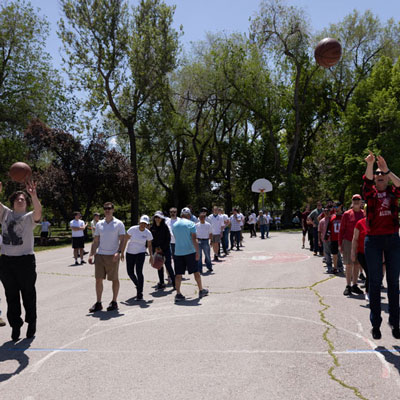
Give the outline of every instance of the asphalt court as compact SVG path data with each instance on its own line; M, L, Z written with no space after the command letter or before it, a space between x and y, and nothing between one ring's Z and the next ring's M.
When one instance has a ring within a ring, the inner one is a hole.
M72 250L68 248L37 253L38 329L36 339L11 342L9 325L0 330L0 399L7 399L214 399L398 399L400 390L400 341L395 341L386 323L382 325L383 340L373 341L370 334L369 311L363 297L344 298L344 278L325 275L320 257L313 257L310 251L301 249L301 233L272 232L269 240L245 237L244 248L214 264L214 273L203 275L203 284L211 291L208 297L198 299L197 286L192 278L184 280L182 290L187 300L180 304L174 304L174 294L169 287L163 291L156 291L157 274L146 258L144 300L136 302L134 286L126 274L125 263L120 264L121 288L119 298L119 311L89 314L88 309L95 301L93 267L87 264L79 267L72 266ZM111 300L111 288L109 282L104 283L103 307ZM3 287L0 294L3 317L6 309ZM383 309L387 309L386 293L382 293ZM383 311L383 319L387 321L387 312Z

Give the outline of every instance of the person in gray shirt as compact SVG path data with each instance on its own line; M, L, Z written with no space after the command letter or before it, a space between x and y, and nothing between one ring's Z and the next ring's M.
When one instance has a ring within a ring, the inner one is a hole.
M36 277L36 265L34 251L34 239L33 230L40 221L42 214L42 207L36 193L36 184L29 181L26 185L26 191L16 191L10 197L11 209L0 203L0 222L2 226L3 242L1 246L1 257L0 276L5 292L8 307L7 318L12 330L11 338L15 341L19 340L21 327L23 323L21 316L21 295L25 311L25 321L28 325L26 334L27 338L33 338L36 332L36 291L35 287ZM27 211L32 202L34 211ZM2 190L2 185L0 181L0 193Z

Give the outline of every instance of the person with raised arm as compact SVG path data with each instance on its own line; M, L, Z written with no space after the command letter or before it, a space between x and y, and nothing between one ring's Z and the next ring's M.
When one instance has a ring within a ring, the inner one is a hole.
M370 151L365 160L367 164L364 180L363 193L367 206L366 220L367 224L367 234L365 240L365 253L369 275L370 318L372 326L372 335L374 339L381 339L380 327L382 322L381 311L381 286L383 275L382 257L385 256L389 307L389 323L392 329L392 336L400 340L399 317L399 284L400 262L400 247L398 210L398 200L400 196L400 178L389 169L385 160L382 156L376 156ZM374 171L375 161L378 168Z
M11 209L0 202L0 221L2 228L3 242L1 246L1 257L0 276L5 292L8 307L7 312L7 319L12 329L11 338L16 342L20 337L20 331L24 321L21 317L21 295L25 311L25 321L28 325L26 337L31 338L35 337L37 316L36 303L36 264L34 252L34 236L33 231L42 218L42 207L36 193L36 183L29 181L26 185L26 191L16 191L9 198ZM34 211L27 211L32 203ZM2 190L2 185L0 181L0 193Z

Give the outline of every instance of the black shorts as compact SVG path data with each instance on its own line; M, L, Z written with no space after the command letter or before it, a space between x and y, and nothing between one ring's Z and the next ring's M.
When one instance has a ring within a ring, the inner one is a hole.
M72 237L72 248L77 249L83 249L84 247L84 236L80 237Z
M308 229L306 229L302 228L303 237L305 237L308 231Z
M331 250L331 254L333 255L337 255L339 251L338 241L332 241L330 242Z
M49 234L49 232L41 232L40 237L47 238Z
M175 274L178 275L184 275L187 270L189 274L191 274L197 272L198 272L198 263L196 260L196 253L191 253L191 254L179 256L175 255L174 261L175 265Z

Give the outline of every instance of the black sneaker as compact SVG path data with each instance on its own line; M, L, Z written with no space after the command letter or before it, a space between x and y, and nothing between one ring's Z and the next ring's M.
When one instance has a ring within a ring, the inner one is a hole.
M138 293L136 297L136 300L143 300L143 294L142 293Z
M351 292L355 294L360 295L364 294L364 292L359 288L357 284L353 285L351 288Z
M379 327L376 327L372 328L371 332L373 339L379 340L382 337L381 332Z
M36 330L36 321L28 324L27 332L26 333L26 337L29 338L33 338L35 336Z
M158 283L157 285L157 289L160 290L166 288L166 285L162 283Z
M203 287L203 289L199 291L199 298L201 298L208 295L209 294L209 290L208 289L204 289Z
M82 259L80 264L82 265L87 263L83 260Z
M219 261L218 256L216 255L214 255L214 261Z
M107 308L107 311L111 311L118 310L118 306L117 302L113 301L112 300Z
M11 337L13 341L18 341L20 337L20 327L14 327L13 326L12 331Z
M345 291L344 289L343 295L347 296L351 295L352 290L350 286L346 286Z
M102 304L101 302L96 302L89 310L90 313L95 313L93 312L101 311L103 309Z
M392 336L396 339L400 339L400 329L398 328L392 328Z
M75 265L76 266L80 265L76 259L74 266Z
M366 281L366 278L363 273L360 273L359 278L361 281Z
M175 302L177 302L184 301L185 299L185 295L184 297L181 293L177 293L175 296Z

